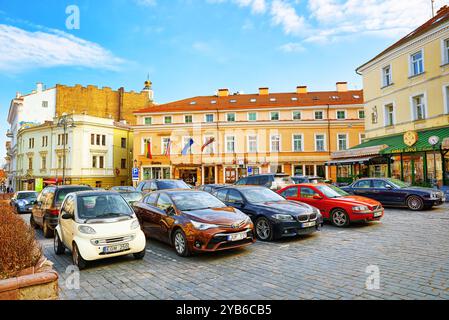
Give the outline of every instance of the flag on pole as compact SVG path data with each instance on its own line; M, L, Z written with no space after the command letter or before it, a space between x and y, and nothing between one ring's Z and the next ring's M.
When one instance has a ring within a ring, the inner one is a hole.
M214 137L210 137L212 138L208 139L202 147L201 150L201 152L203 152L205 148L211 144L215 141L215 138Z
M165 151L165 156L170 157L171 147L171 141L172 143L171 139L168 139Z
M151 142L147 140L146 145L146 156L148 159L152 159L151 148Z
M182 155L186 155L188 154L191 147L194 143L194 141L191 137L188 142L186 144L182 151Z

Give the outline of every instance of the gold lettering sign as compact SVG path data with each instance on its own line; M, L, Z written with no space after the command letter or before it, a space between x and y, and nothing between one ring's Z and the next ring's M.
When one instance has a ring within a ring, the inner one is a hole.
M406 145L410 147L414 145L418 140L418 136L417 132L413 131L409 131L405 133L404 132L403 140Z

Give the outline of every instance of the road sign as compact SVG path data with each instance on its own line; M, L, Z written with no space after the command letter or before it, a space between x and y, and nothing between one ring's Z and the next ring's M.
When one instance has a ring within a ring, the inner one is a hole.
M133 168L132 171L132 180L134 181L138 181L139 179L139 169L137 168Z
M434 145L438 144L439 140L440 140L438 136L433 136L429 137L428 141L430 145L434 146Z
M248 173L248 175L251 175L253 171L253 168L252 167L248 167L247 169Z

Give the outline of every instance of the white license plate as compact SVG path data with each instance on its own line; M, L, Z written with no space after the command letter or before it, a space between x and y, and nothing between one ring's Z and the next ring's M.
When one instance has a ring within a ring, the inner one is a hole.
M129 243L124 243L126 244L115 245L113 246L103 247L103 252L106 253L111 253L118 252L126 250L130 249L129 248Z
M240 232L242 233L237 233L229 235L228 236L228 241L237 241L245 239L247 236L247 232Z
M379 217L383 214L382 213L381 211L377 212L374 212L373 216L374 214L374 217Z
M307 222L302 224L303 229L304 228L311 227L316 225L316 221L310 221L312 222Z

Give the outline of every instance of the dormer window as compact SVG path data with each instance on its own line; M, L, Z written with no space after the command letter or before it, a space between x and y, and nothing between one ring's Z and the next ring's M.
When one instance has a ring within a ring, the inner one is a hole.
M251 104L252 103L254 103L258 100L254 98L250 99Z

